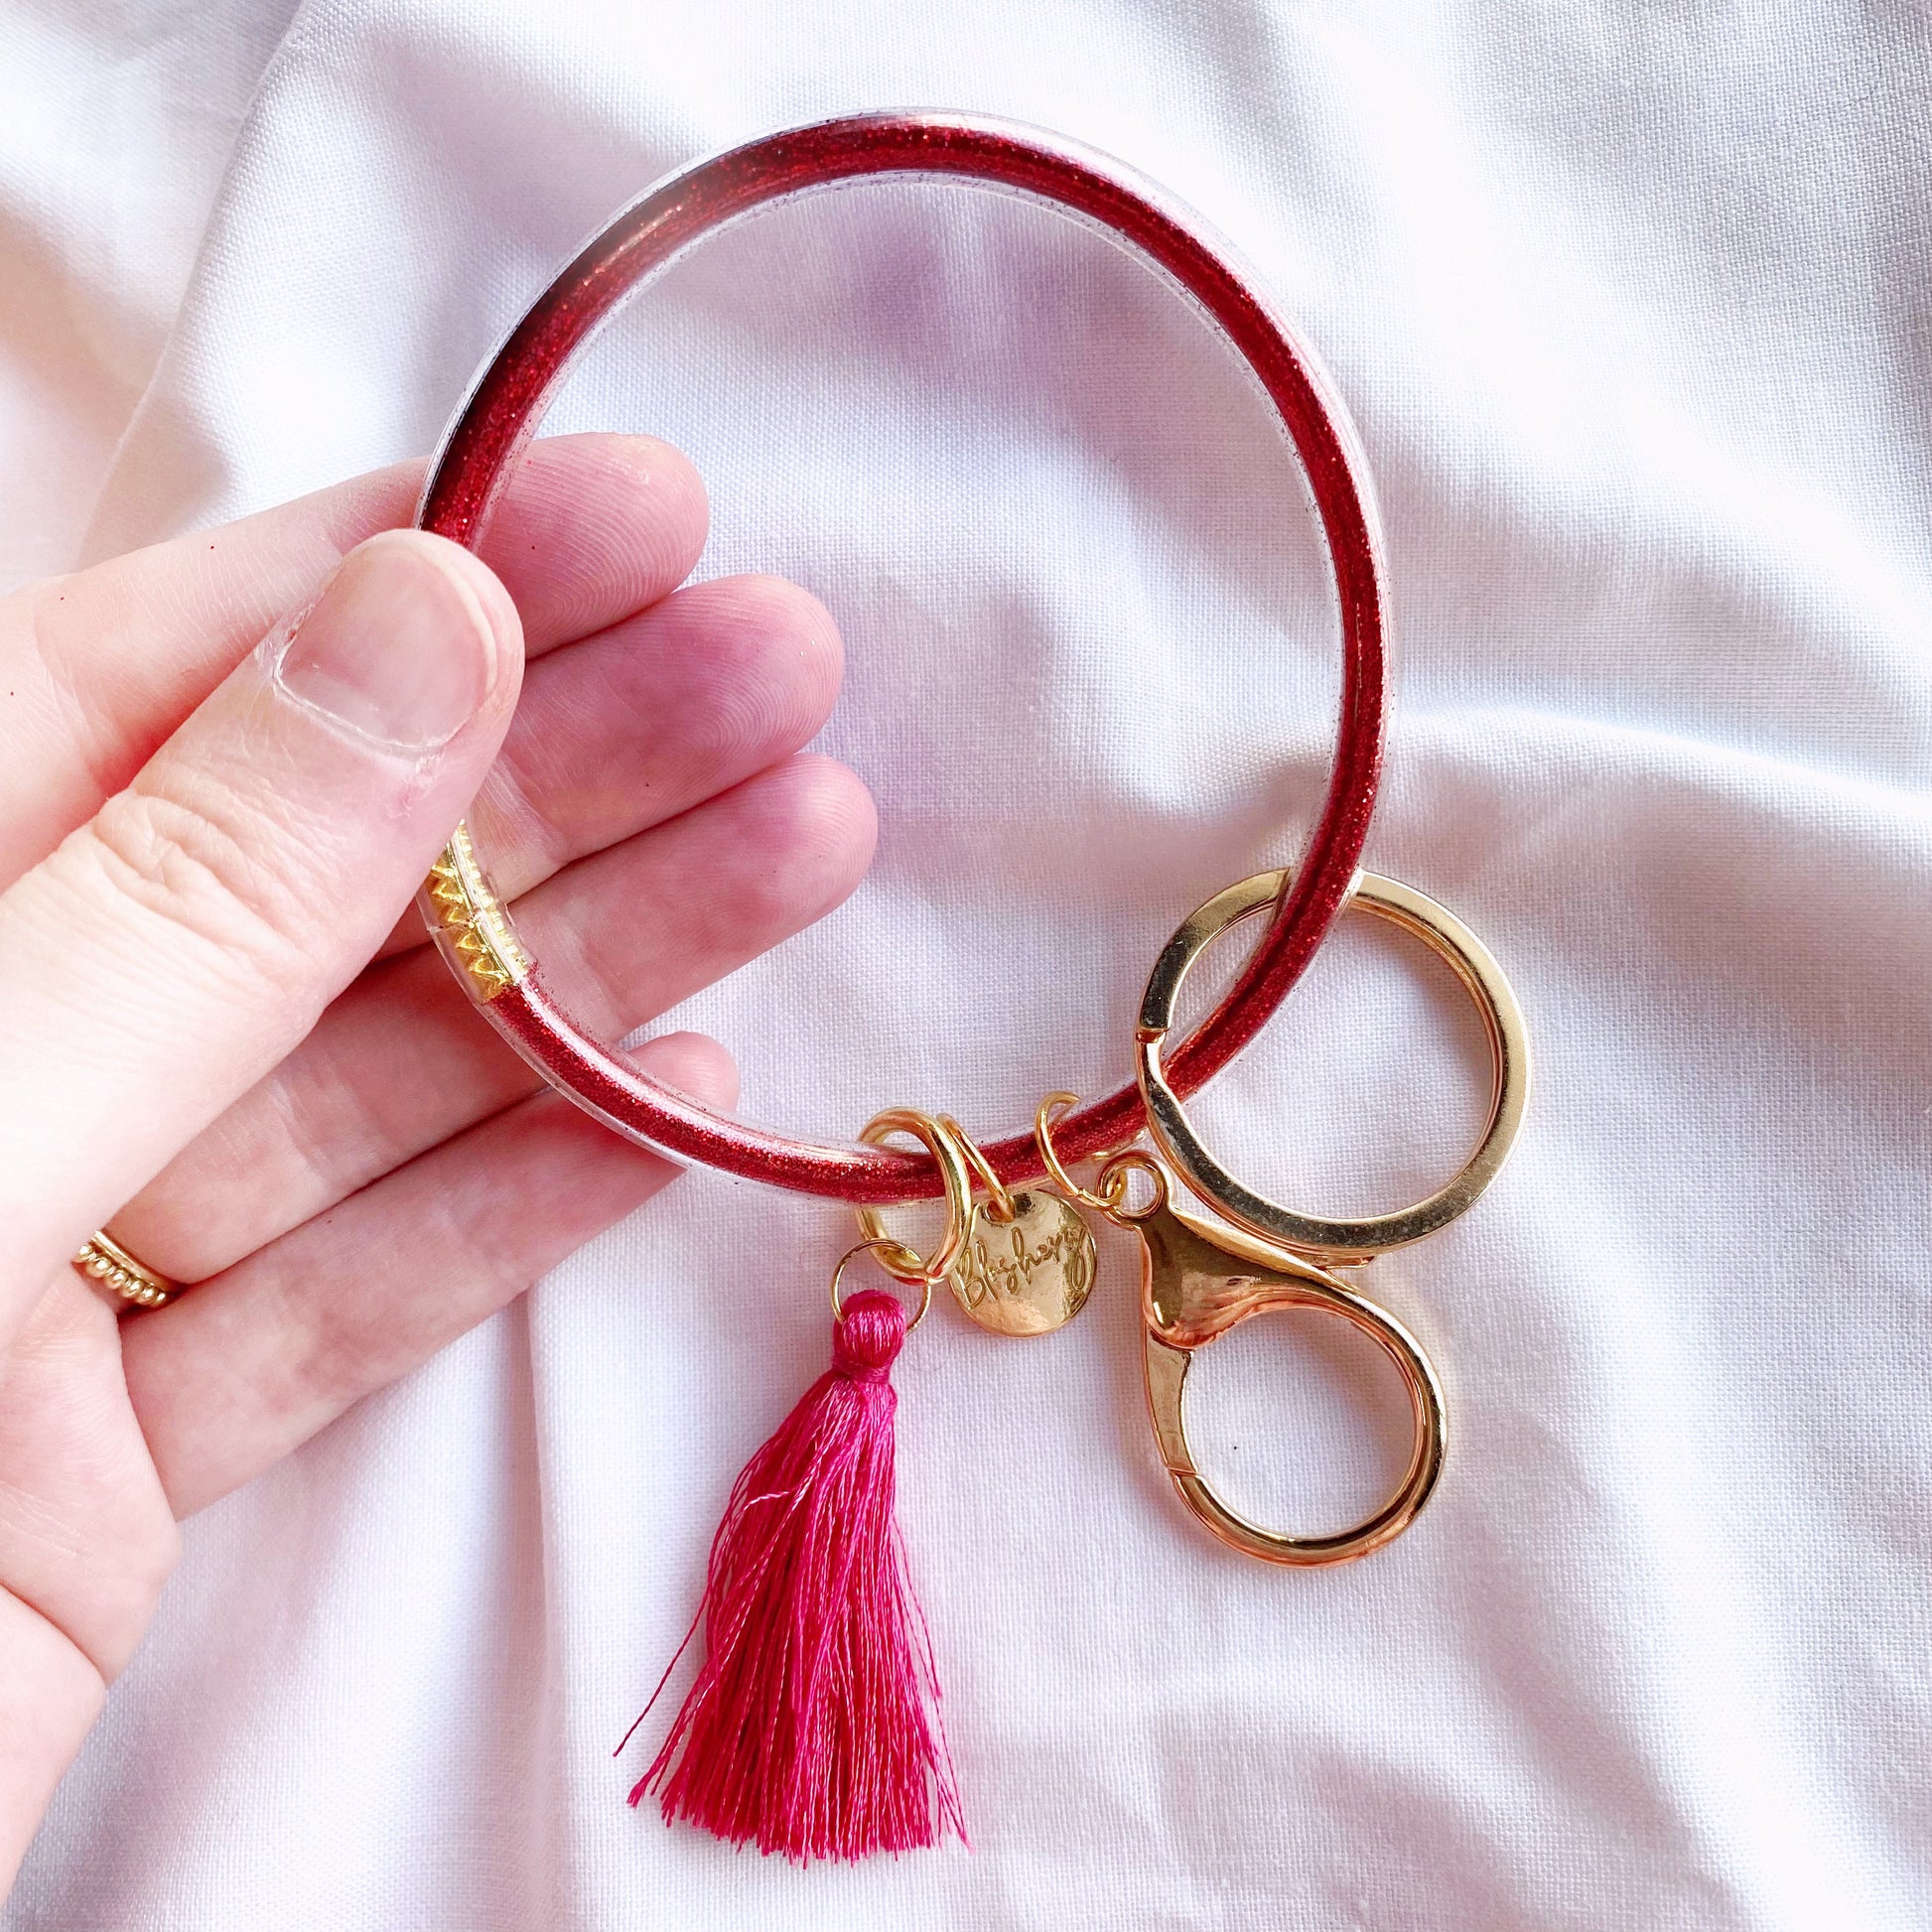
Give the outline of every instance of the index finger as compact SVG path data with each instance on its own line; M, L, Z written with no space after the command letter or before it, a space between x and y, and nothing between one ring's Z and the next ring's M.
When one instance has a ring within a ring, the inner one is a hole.
M347 552L373 533L409 523L426 466L416 461L364 476L225 526L178 537L0 599L0 668L10 703L0 723L0 888L22 875L120 790L277 621L315 596ZM672 448L651 438L594 434L539 440L520 463L482 550L520 610L530 656L603 628L669 594L694 567L706 534L704 489L691 464Z

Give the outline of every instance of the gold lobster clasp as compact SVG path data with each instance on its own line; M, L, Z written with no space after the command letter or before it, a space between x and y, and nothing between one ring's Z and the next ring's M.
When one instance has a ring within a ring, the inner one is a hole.
M1529 1087L1529 1051L1521 1011L1501 970L1473 933L1432 898L1395 881L1358 874L1351 901L1416 936L1448 964L1476 1004L1492 1053L1493 1073L1489 1116L1475 1151L1450 1182L1422 1202L1394 1213L1339 1220L1298 1212L1245 1185L1209 1153L1167 1076L1163 1054L1180 987L1192 964L1219 933L1276 905L1288 875L1270 871L1241 882L1204 902L1173 934L1149 976L1136 1035L1137 1068L1150 1134L1163 1160L1225 1220L1210 1224L1172 1208L1167 1169L1146 1155L1123 1153L1101 1170L1099 1200L1143 1237L1144 1359L1149 1400L1161 1455L1184 1503L1208 1528L1232 1546L1270 1562L1308 1566L1342 1562L1377 1549L1401 1533L1424 1505L1440 1476L1446 1443L1442 1392L1432 1365L1403 1324L1328 1270L1422 1240L1461 1214L1495 1177L1520 1128ZM1214 1495L1196 1466L1184 1430L1183 1390L1192 1353L1254 1314L1280 1310L1311 1310L1340 1316L1374 1340L1396 1366L1409 1396L1414 1430L1409 1464L1392 1497L1354 1529L1327 1536L1296 1538L1251 1524ZM1153 1198L1140 1210L1126 1206L1126 1172L1139 1166L1155 1183Z
M1160 1453L1179 1495L1191 1512L1221 1539L1247 1554L1278 1564L1309 1567L1339 1563L1367 1554L1399 1535L1426 1502L1441 1472L1446 1433L1441 1389L1430 1361L1400 1322L1321 1268L1231 1227L1210 1225L1168 1205L1164 1187L1150 1207L1129 1217L1143 1244L1144 1364L1149 1405ZM1396 1364L1410 1398L1415 1433L1409 1464L1393 1496L1368 1520L1342 1533L1305 1537L1264 1529L1238 1514L1216 1496L1198 1471L1186 1438L1183 1387L1194 1352L1256 1314L1309 1309L1341 1316L1373 1338Z

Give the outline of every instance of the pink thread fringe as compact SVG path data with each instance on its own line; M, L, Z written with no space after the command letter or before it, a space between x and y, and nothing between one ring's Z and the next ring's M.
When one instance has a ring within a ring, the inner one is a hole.
M966 1840L957 1791L936 1709L939 1695L924 1618L907 1581L894 1512L896 1394L888 1378L907 1328L903 1306L889 1293L852 1295L834 1332L833 1365L744 1468L714 1541L701 1612L706 1659L669 1734L628 1801L656 1793L664 1815L798 1862L929 1848L949 1830Z

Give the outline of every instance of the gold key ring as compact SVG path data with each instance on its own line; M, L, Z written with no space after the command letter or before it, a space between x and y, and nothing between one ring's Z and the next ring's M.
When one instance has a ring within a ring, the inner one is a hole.
M1336 1261L1358 1260L1421 1240L1463 1213L1497 1175L1520 1129L1530 1084L1530 1057L1522 1012L1497 962L1471 931L1437 901L1397 881L1358 874L1351 902L1417 936L1449 966L1479 1009L1492 1056L1494 1071L1489 1119L1474 1153L1453 1179L1427 1199L1394 1213L1346 1219L1309 1215L1283 1206L1247 1188L1210 1156L1164 1074L1162 1055L1178 992L1190 967L1221 932L1275 904L1287 875L1273 871L1253 876L1208 899L1178 928L1158 959L1145 991L1137 1036L1137 1070L1153 1140L1187 1184L1240 1227L1288 1249Z

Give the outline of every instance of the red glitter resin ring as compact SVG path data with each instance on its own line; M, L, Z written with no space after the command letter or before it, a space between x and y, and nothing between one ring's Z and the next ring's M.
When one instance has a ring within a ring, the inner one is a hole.
M774 133L674 174L617 215L554 280L483 371L450 428L420 503L418 525L476 549L498 494L573 356L624 298L699 239L765 205L858 178L897 176L966 180L1038 201L1086 222L1160 270L1200 306L1254 372L1275 408L1308 476L1338 591L1343 669L1335 760L1318 821L1268 927L1224 1000L1166 1064L1171 1085L1183 1095L1198 1087L1253 1037L1308 965L1349 896L1374 802L1382 739L1384 603L1377 533L1360 450L1340 402L1229 246L1192 212L1114 160L1058 135L960 112L893 112L852 116ZM461 829L422 895L423 910L447 958L491 1024L548 1082L626 1137L668 1156L823 1197L877 1204L937 1196L942 1181L929 1154L797 1143L711 1113L648 1078L586 1033L548 991ZM1132 1084L1060 1121L1054 1145L1068 1161L1127 1143L1144 1122L1139 1094ZM1042 1172L1031 1132L984 1144L993 1169L1011 1184Z

